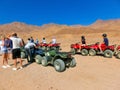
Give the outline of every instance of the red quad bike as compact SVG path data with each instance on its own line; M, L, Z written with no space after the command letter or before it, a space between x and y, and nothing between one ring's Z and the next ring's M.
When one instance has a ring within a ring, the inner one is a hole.
M58 51L60 50L60 43L54 43L56 44L49 43L47 46L47 50L52 50L50 49Z
M103 57L112 58L113 55L115 51L115 45L107 46L104 44L101 45L102 53L100 51L99 47L99 43L97 43L95 44L91 46L90 45L89 55L91 56L95 56L97 54L101 54L105 56Z
M40 43L39 46L42 50L46 50L48 45L47 43Z
M120 45L118 45L116 49L115 54L116 58L120 59Z
M88 50L90 49L90 45L86 45L84 46L78 43L74 44L71 44L71 51L73 54L80 53L84 56L87 56L88 54Z

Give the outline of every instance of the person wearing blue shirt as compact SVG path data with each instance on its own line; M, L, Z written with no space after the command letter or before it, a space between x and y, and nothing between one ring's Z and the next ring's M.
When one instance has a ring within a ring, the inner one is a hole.
M102 44L105 44L107 47L109 45L109 41L107 37L107 34L102 34L103 39L103 43L99 45L100 52L103 53L102 48L101 49Z
M109 44L109 41L107 37L107 34L103 34L102 37L103 35L103 41L106 46L110 45Z

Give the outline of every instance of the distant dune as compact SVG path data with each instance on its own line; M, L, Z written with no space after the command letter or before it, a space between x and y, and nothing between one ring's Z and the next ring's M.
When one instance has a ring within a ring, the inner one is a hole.
M19 35L21 37L25 39L26 39L31 36L33 36L35 38L50 37L54 36L58 38L72 38L76 36L86 35L91 37L95 37L103 33L108 33L110 37L117 36L119 36L120 34L120 19L116 19L118 20L108 20L104 21L102 20L98 20L94 23L88 26L75 25L71 26L64 25L52 24L46 24L42 26L26 25L28 24L17 22L10 23L8 24L0 25L0 34L11 34L13 32L17 32Z

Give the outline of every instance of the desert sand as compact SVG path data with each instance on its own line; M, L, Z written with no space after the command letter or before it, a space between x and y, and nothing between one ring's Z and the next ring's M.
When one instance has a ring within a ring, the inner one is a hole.
M56 72L54 68L51 66L44 67L41 65L34 63L28 64L26 60L25 59L23 64L25 67L21 70L13 71L12 69L13 65L13 61L12 60L8 60L11 65L11 67L6 69L0 68L0 90L119 90L120 88L120 81L119 83L120 74L119 76L120 70L120 60L115 58L116 57L110 58L105 58L101 56L82 56L78 54L73 56L75 57L77 63L76 67L67 69L63 72ZM69 46L66 45L70 43L64 43L64 49L65 51L70 49ZM1 60L1 56L0 58ZM19 68L19 65L18 66Z
M9 65L10 63L11 67L6 69L1 68L1 62L0 65L0 90L120 90L120 81L119 83L120 75L120 60L114 57L112 58L106 58L102 56L83 56L79 54L74 55L75 58L77 63L76 67L72 68L68 68L63 72L56 72L54 68L55 67L50 66L44 67L41 65L34 63L28 64L26 60L23 61L24 68L21 70L14 71L12 70L13 64L13 60L9 60ZM93 30L93 29L89 29L85 27L75 27L77 31L73 31L73 27L69 27L63 26L63 27L59 26L60 29L64 27L65 33L56 28L56 26L53 26L53 28L59 30L55 32L51 31L47 32L39 31L41 33L38 37L37 33L26 33L23 37L26 35L26 37L32 35L41 39L42 35L46 35L47 39L47 41L50 41L52 36L55 35L58 43L59 41L61 44L62 51L70 51L70 45L73 43L80 42L80 36L85 34L88 45L89 44L94 43L100 41L98 42L102 42L102 39L101 34L105 32L106 34L107 32L110 42L110 44L120 44L120 37L119 39L120 32L120 28L116 26L115 27L115 31L113 28L103 29L100 32L99 26L94 26L94 25L89 27L89 28L93 27L95 28L94 31L90 31ZM46 26L43 26L42 29L46 30ZM23 36L19 33L24 33L22 32L18 32L21 37ZM47 26L51 28L48 28L52 31L51 26ZM102 26L106 28L109 26L105 25L107 26ZM79 31L77 30L78 28L82 30ZM99 23L101 26L101 21L99 21ZM1 60L2 59L0 55L0 62ZM39 27L34 27L35 29ZM67 31L67 30L71 30L71 31Z

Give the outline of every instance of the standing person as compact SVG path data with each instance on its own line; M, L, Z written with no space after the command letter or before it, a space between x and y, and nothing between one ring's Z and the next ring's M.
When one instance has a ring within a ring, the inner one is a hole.
M30 61L34 60L33 59L32 56L34 55L32 55L34 52L36 47L35 43L31 42L29 37L27 43L25 46L26 52L27 50L27 55L31 56L30 57Z
M7 44L6 40L7 41L6 37L3 36L1 44L2 57L2 66L3 64L2 68L6 68L11 66L9 65L8 64L8 55Z
M102 45L104 45L108 46L109 45L109 41L107 37L107 34L102 34L103 39L103 43L100 44L99 47L101 54L102 52L102 47L101 49Z
M17 70L17 60L19 60L20 64L20 69L24 68L22 67L22 63L21 54L20 47L23 46L23 43L21 38L17 37L17 34L15 33L11 35L13 36L9 39L11 39L13 44L12 53L12 59L14 60L14 64L15 68L14 66L13 70Z
M11 53L12 55L12 50L13 44L11 39L9 38L12 36L8 35L7 39L6 43L7 42L8 55L8 59L9 59L12 57Z

